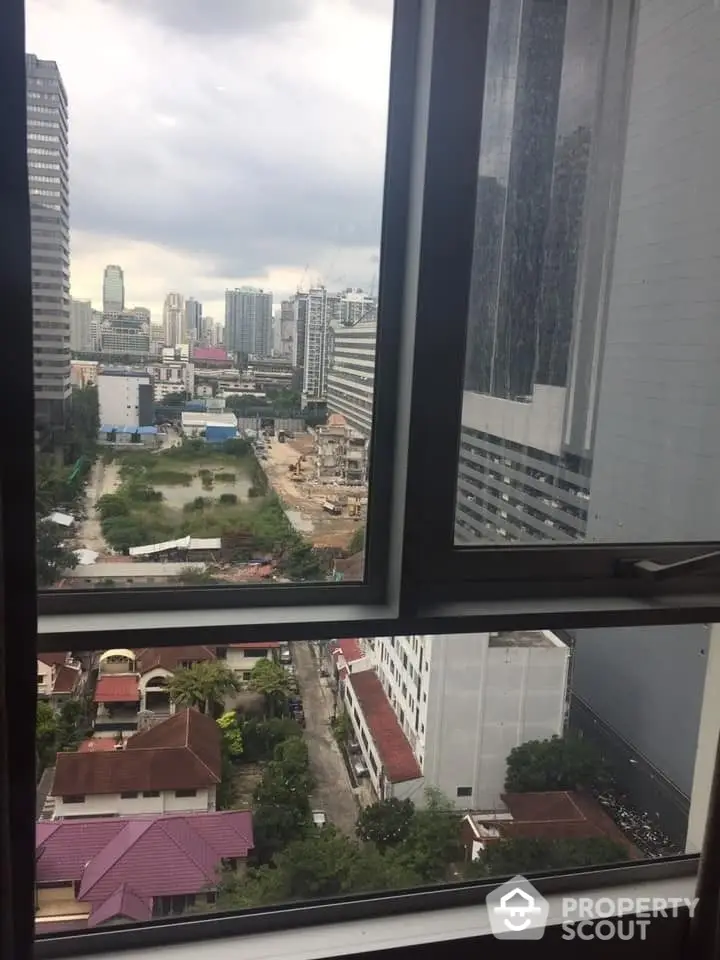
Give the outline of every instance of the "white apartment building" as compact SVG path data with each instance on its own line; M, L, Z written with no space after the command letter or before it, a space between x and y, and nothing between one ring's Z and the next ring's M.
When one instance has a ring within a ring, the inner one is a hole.
M100 421L102 425L140 427L152 425L154 421L152 377L146 373L122 370L105 370L97 377L98 389Z
M194 363L171 360L167 362L163 356L163 362L149 365L148 372L152 377L153 383L153 396L156 403L162 400L168 395L185 391L191 398L195 393Z
M165 297L163 312L163 331L165 344L169 346L176 346L184 342L186 338L185 315L185 306L183 294L172 292Z
M501 807L508 755L513 748L531 740L544 739L563 733L566 708L569 648L550 631L517 631L509 633L386 637L358 641L369 659L370 669L341 677L342 695L374 787L379 797L408 797L420 804L426 786L436 787L460 809L492 809Z
M353 326L336 328L331 332L329 368L327 380L327 403L329 412L342 414L349 425L366 437L370 436L372 425L377 324L373 318Z
M326 395L328 331L333 310L336 304L337 298L333 298L324 287L310 288L307 297L306 317L304 333L304 352L302 398L303 408L310 402L324 400Z

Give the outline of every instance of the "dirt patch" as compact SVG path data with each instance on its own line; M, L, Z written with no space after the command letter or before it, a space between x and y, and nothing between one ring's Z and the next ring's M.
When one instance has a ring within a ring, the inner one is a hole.
M262 778L263 770L262 765L253 763L244 764L239 767L233 777L234 797L234 805L236 809L248 809L252 806L253 798L253 793L255 788Z

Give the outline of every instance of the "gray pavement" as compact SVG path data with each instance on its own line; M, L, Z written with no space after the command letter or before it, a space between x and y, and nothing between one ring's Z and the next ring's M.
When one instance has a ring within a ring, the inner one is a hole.
M304 642L294 642L291 647L306 718L305 734L309 752L311 770L318 784L312 799L313 808L325 810L330 822L347 835L353 835L359 808L340 750L333 738L329 723L333 709L333 695L326 678L319 677L319 667L309 644Z

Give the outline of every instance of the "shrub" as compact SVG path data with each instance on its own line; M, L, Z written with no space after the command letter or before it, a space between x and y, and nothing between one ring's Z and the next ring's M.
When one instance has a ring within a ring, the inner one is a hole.
M202 476L202 485L203 489L208 490L212 489L213 485L213 480L211 475L207 476Z
M231 472L219 472L214 475L215 482L235 482L236 478L236 474Z
M183 508L184 512L201 511L212 502L209 499L201 496L195 498L190 502L185 504Z
M228 493L220 495L219 500L219 504L225 504L232 505L237 504L238 500L237 495Z

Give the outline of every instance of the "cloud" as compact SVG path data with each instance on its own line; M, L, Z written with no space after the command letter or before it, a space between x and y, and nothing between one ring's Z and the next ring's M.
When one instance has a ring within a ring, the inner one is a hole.
M137 0L28 0L28 49L59 64L69 98L73 295L97 298L103 259L125 266L129 299L156 308L170 289L221 303L225 286L257 281L272 289L276 300L294 290L301 279L321 279L330 285L368 285L375 275L381 211L391 23L379 0L366 7L357 0L318 0L313 4L207 1L145 4ZM194 22L198 10L215 26Z

